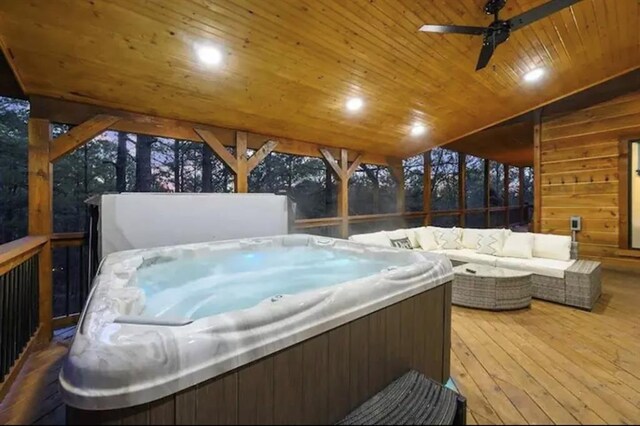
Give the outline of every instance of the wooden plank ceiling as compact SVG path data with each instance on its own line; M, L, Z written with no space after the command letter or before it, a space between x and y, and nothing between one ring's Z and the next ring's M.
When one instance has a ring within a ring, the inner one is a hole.
M479 72L474 70L482 40L478 37L419 33L417 29L424 23L490 24L491 19L481 12L485 0L230 0L89 0L3 0L0 10L0 41L26 93L55 97L172 118L183 119L394 156L408 156L461 137L628 70L640 66L640 3L636 0L587 0L513 34L509 41L499 47L489 67ZM220 46L225 54L222 67L207 67L198 61L194 47L208 44ZM547 0L509 0L503 12L504 19L543 3ZM523 84L522 75L538 65L548 69L547 77L538 85ZM362 96L366 106L356 114L347 114L343 105L350 96ZM422 137L410 137L410 126L418 120L430 128Z

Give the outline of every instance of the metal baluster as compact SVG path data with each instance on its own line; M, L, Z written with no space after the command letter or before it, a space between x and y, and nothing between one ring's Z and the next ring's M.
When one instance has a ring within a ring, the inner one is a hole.
M2 275L0 278L0 377L4 378L6 373L5 369L6 347L6 338L5 334L6 330L6 325L7 317L5 305L6 293L6 275Z
M69 272L70 264L70 258L69 260L70 250L68 246L65 249L65 286L66 290L65 311L65 316L69 316L70 312L70 270Z

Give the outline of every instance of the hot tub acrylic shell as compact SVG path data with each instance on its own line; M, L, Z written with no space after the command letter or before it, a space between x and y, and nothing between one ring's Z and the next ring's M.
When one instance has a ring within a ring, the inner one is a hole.
M453 276L451 263L446 257L429 253L363 245L355 242L307 235L282 236L185 245L114 253L105 259L94 282L94 287L79 322L76 335L60 374L60 382L63 398L68 405L85 410L104 410L128 407L153 401L203 382L383 308L450 281ZM136 270L142 265L158 258L176 258L204 253L216 250L247 251L260 247L287 247L308 245L378 257L408 256L412 263L408 266L392 268L367 277L275 299L268 298L251 308L219 314L178 325L149 324L139 320L131 321L143 310L144 296L135 283Z

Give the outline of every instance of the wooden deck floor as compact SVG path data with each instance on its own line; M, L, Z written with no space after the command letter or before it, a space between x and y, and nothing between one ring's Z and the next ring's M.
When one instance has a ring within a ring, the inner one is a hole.
M468 400L468 423L473 424L523 424L552 423L565 424L640 423L640 274L606 271L602 297L593 313L586 312L550 303L534 301L531 310L497 313L454 307L452 325L452 375L458 387ZM64 411L57 389L57 375L62 358L66 352L72 330L60 334L48 349L32 355L10 393L0 405L0 424L34 423L41 424L56 424L64 421Z

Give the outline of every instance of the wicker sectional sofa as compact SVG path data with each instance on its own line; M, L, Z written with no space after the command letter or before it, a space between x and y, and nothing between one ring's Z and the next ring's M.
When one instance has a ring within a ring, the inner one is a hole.
M449 258L454 266L467 263L482 264L510 269L528 271L532 272L531 278L534 298L545 300L589 310L593 308L601 293L601 266L599 262L587 260L578 260L577 245L571 242L569 237L555 236L553 241L558 241L563 244L559 251L566 250L561 260L557 258L535 257L536 251L531 258L519 258L502 255L480 254L473 248L465 247L450 249L429 247L428 251L445 255ZM349 239L360 243L388 246L394 245L394 239L405 234L413 249L423 249L417 241L416 234L421 228L413 228L367 234L353 235ZM549 236L545 234L528 234L538 241L548 240ZM458 231L464 236L465 232L476 232L480 230L462 229ZM450 230L451 228L426 227L435 230ZM539 251L538 256L545 256L544 251Z

